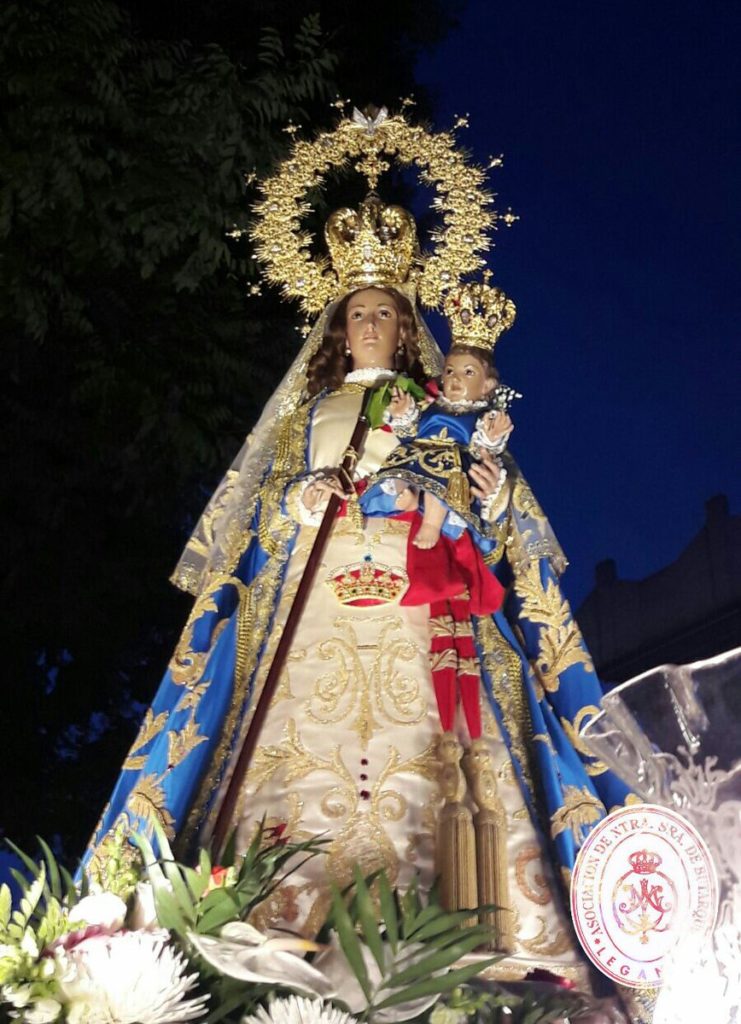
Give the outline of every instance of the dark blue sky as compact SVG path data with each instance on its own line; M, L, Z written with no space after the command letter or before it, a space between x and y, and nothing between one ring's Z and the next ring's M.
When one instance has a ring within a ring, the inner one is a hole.
M741 7L732 0L584 0L566 3L470 0L459 30L418 64L418 78L436 92L439 128L449 127L455 113L471 113L471 127L460 134L479 160L504 151L505 169L493 172L500 211L511 205L523 218L512 230L501 229L490 261L496 280L518 304L518 323L498 344L497 360L506 380L526 394L515 407L516 432L511 446L550 517L572 564L565 581L567 593L577 604L591 587L595 562L614 556L622 578L641 578L673 560L704 522L703 500L721 490L729 495L732 512L741 513L741 418L738 411L741 364L738 323L740 145L738 131L741 37Z

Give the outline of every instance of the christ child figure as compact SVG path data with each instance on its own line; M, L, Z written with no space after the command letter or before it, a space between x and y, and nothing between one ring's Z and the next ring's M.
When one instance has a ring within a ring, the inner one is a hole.
M492 352L500 334L514 322L515 306L504 293L484 282L459 285L446 299L446 312L450 324L452 344L443 366L441 392L425 405L418 404L400 381L392 392L384 417L401 442L389 455L360 501L365 514L387 516L420 509L421 521L412 527L412 544L420 550L432 549L439 543L441 534L456 541L466 530L484 555L491 549L491 534L488 524L508 476L500 457L514 426L507 411L517 392L501 384L492 361ZM498 468L498 490L483 500L483 494L469 480L475 481L482 460Z
M422 508L422 519L412 544L421 549L433 548L438 542L443 528L450 539L457 539L469 520L471 502L479 496L469 487L467 474L472 464L487 454L498 466L500 477L495 499L507 474L498 458L504 450L514 426L506 409L511 390L502 386L487 354L483 349L455 344L446 356L441 381L442 393L421 411L410 394L398 387L392 389L392 398L386 412L386 421L403 441L413 437L391 461L398 465L404 463L403 474L382 488L395 495L394 507L402 512ZM383 472L392 469L387 462Z

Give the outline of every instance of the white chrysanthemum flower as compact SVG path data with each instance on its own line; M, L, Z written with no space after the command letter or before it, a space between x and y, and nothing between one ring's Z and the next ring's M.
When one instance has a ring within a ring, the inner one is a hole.
M254 1015L243 1018L242 1024L356 1024L356 1018L337 1008L318 1000L295 996L272 1000L268 1007L260 1007Z
M161 930L154 932L124 932L87 938L69 950L57 952L60 993L65 1004L68 1024L174 1024L197 1019L204 1014L207 997L185 998L197 983L198 974L186 975L187 961L169 944L169 933Z

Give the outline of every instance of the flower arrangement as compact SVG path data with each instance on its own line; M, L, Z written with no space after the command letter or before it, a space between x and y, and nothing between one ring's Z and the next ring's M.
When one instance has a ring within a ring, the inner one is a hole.
M13 873L22 893L14 908L9 887L0 885L0 1015L31 1024L167 1024L195 1021L211 1024L379 1024L408 1020L434 1024L485 1024L556 1021L579 1012L586 1006L582 998L558 987L544 995L521 994L475 979L497 956L461 963L462 959L492 938L489 926L471 922L471 912L446 913L432 894L425 900L414 885L402 895L393 889L383 871L366 880L358 869L350 892L334 890L331 914L315 942L285 932L263 934L248 921L251 914L285 878L298 859L318 854L323 841L291 842L260 827L246 854L229 863L214 865L206 851L200 852L197 868L176 863L162 834L156 837L162 856L156 857L149 839L137 835L138 861L122 831L102 872L78 885L41 840L42 857L36 862L13 846L26 871Z

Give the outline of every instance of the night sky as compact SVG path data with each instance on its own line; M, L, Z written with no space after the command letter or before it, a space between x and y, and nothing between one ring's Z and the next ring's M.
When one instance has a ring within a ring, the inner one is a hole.
M738 314L740 153L738 129L741 10L738 3L689 0L495 3L471 0L456 32L418 64L418 79L435 91L438 129L451 125L454 114L470 113L471 126L460 133L479 161L504 151L505 167L493 173L500 211L510 205L523 219L510 230L500 229L490 263L498 282L519 306L517 324L499 343L496 358L505 380L526 394L513 410L516 428L511 447L546 510L571 562L564 589L577 605L591 588L595 562L615 557L621 578L642 578L673 560L703 524L705 499L725 491L733 513L741 513Z

